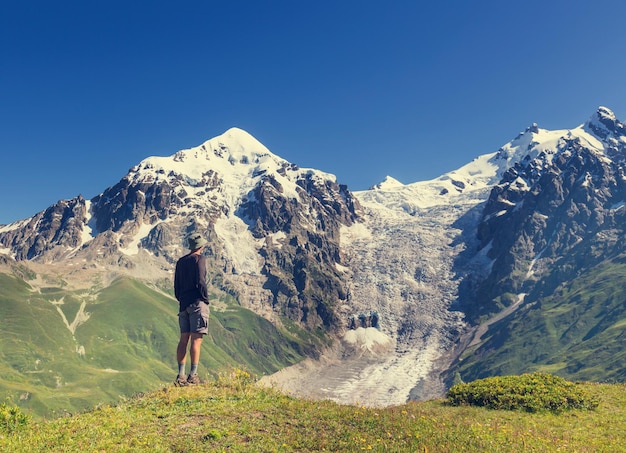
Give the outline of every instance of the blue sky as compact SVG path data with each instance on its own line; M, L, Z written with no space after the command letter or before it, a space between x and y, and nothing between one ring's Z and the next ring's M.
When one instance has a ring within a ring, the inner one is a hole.
M389 175L405 183L431 179L497 149L534 122L547 129L573 128L587 120L601 104L612 109L621 121L626 121L626 2L621 0L431 1L183 1L45 1L4 2L0 7L0 150L0 225L29 217L61 199L82 195L89 199L118 182L131 167L150 155L166 156L201 143L235 126L248 131L276 154L296 164L332 173L352 190L364 190Z

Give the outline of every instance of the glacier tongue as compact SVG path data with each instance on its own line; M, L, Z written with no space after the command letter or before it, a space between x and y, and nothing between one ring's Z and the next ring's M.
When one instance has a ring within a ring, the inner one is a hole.
M300 396L329 399L345 404L358 404L375 407L401 404L410 399L428 399L442 396L445 387L439 376L449 362L457 335L466 328L462 313L451 310L450 306L456 298L460 278L453 270L454 261L465 246L460 237L463 232L458 220L487 196L487 190L455 194L453 204L449 197L442 204L430 203L424 209L411 205L411 191L406 187L388 194L395 202L385 201L386 193L368 191L355 194L365 209L364 222L342 230L342 249L348 258L350 303L340 311L346 320L359 314L376 312L378 316L378 329L371 327L347 331L341 344L318 360L307 360L263 379L284 390ZM407 197L406 203L398 202L401 197Z
M344 269L350 282L348 303L341 312L346 319L358 319L359 315L376 312L379 331L390 340L385 342L373 336L372 327L356 334L348 332L339 346L317 361L307 360L267 378L284 389L300 395L327 398L341 403L380 406L400 404L410 399L422 400L442 396L446 387L441 377L467 341L480 337L480 330L465 324L462 313L452 310L452 304L457 300L459 284L467 276L470 283L488 273L493 263L486 255L487 247L480 253L461 253L466 250L478 250L477 228L482 209L492 189L511 168L521 168L539 156L549 162L570 140L577 140L598 151L622 152L624 148L623 125L601 108L595 121L571 130L547 131L535 124L494 153L481 155L463 167L432 180L404 185L390 178L370 190L354 193L364 210L363 222L342 230L341 247L347 258Z

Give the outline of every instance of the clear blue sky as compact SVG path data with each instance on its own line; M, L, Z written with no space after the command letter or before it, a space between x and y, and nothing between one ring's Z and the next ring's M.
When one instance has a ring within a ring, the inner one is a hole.
M461 166L477 156L494 151L532 123L548 129L572 128L587 120L601 104L611 108L622 122L626 117L626 0L566 0L328 1L146 1L4 1L0 7L0 225L31 216L61 199L82 195L89 199L118 182L131 167L150 155L168 156L181 149L196 146L234 126L245 129L278 155L294 163L332 173L352 190L363 190L390 175L404 183L430 179Z

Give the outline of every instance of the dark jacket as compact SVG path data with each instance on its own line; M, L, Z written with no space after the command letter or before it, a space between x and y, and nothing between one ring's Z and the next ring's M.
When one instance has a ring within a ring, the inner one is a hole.
M203 255L191 253L179 259L176 265L174 284L175 297L179 302L179 310L183 311L190 305L201 301L207 304L209 303L208 292L206 281L206 259Z

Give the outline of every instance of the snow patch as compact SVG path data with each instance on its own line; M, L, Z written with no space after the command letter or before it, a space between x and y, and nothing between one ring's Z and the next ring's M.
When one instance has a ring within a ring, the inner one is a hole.
M281 249L284 242L287 237L286 233L283 231L278 231L278 232L268 235L268 236L273 244L277 249Z
M182 188L187 188L187 207L196 204L201 205L207 203L207 195L202 189L210 179L217 179L221 189L210 194L212 204L224 204L231 212L235 212L243 200L248 199L252 190L258 185L260 180L270 175L276 180L284 197L299 199L298 188L296 182L297 178L306 177L323 181L329 180L336 183L336 176L314 169L300 168L275 155L248 133L238 128L231 128L223 134L207 141L196 147L179 151L173 155L165 157L155 156L146 158L133 168L131 177L135 182L146 181L152 183L173 178L182 179Z
M90 241L96 236L95 218L92 216L91 205L91 200L86 200L85 204L86 212L86 216L81 233L81 246Z
M380 183L372 187L373 190L387 190L401 187L405 186L401 182L394 178L390 176L386 176L384 180Z
M342 245L346 245L358 240L369 239L372 237L372 234L365 224L361 223L355 223L349 227L342 224L340 231Z
M621 202L613 204L610 209L613 211L616 211L621 209L625 207L623 206L626 206L626 202L625 201L621 201Z
M350 345L372 352L382 347L386 348L393 344L393 339L376 328L372 327L363 328L363 327L356 328L358 329L348 330L344 335L343 340Z
M137 255L139 252L139 245L142 239L146 237L152 229L154 225L146 224L142 224L139 229L137 233L135 234L130 242L126 247L121 249L121 252L127 255Z
M257 240L255 240L244 221L237 217L234 216L230 217L222 217L215 222L215 231L222 241L227 256L233 258L233 268L236 273L245 273L257 275L261 273L263 262L258 252L260 246Z
M61 307L64 303L64 296L61 299L49 301L54 306L60 315L66 328L74 335L78 326L85 323L90 317L90 313L85 311L86 305L86 301L82 301L78 311L75 315L74 320L70 323L67 318Z
M4 233L22 228L26 226L31 219L29 218L30 219L25 219L15 222L11 223L7 225L0 226L0 233Z

